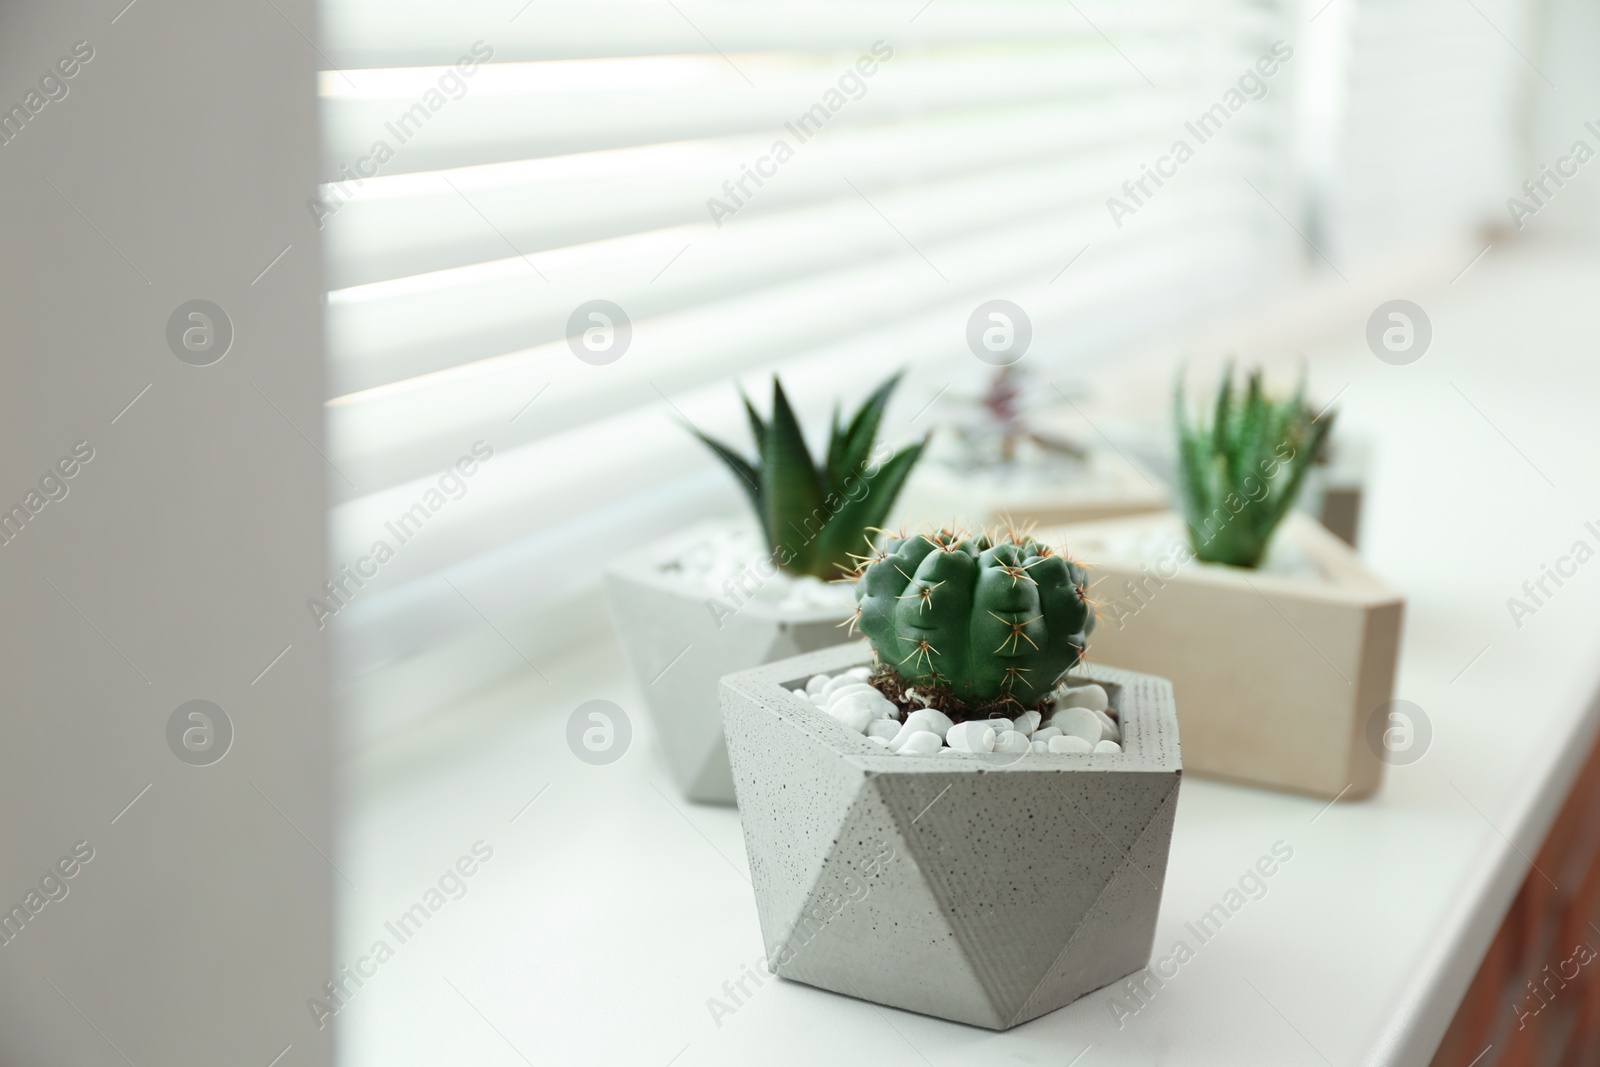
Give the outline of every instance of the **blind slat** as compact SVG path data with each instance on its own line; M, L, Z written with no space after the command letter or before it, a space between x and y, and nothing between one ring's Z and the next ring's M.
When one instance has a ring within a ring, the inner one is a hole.
M674 2L538 2L528 6L524 0L453 0L448 5L419 0L323 0L322 9L323 48L336 67L348 69L450 65L474 39L491 43L500 62L663 55L839 52L852 50L879 39L913 48L988 42L1100 40L1095 25L1108 34L1126 36L1130 47L1166 27L1179 34L1203 5L1160 1L1139 6L1079 4L1093 11L1093 27L1068 4L940 0L919 11L919 4L845 0L737 3L678 0Z

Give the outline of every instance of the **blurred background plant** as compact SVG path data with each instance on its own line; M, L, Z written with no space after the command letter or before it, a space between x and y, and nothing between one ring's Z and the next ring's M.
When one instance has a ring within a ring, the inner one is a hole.
M1242 390L1236 389L1232 364L1223 373L1209 423L1203 414L1190 424L1181 371L1174 392L1174 421L1177 439L1179 489L1191 544L1200 560L1256 568L1264 558L1273 534L1298 495L1306 475L1320 453L1334 417L1320 417L1304 403L1304 374L1291 397L1279 399L1265 393L1260 368L1250 370Z
M1033 460L1085 461L1088 457L1088 449L1068 436L1047 429L1040 416L1069 401L1024 367L1015 364L997 368L980 394L957 393L947 405L947 422L951 430L952 447L947 454L950 465L966 470L1013 466Z

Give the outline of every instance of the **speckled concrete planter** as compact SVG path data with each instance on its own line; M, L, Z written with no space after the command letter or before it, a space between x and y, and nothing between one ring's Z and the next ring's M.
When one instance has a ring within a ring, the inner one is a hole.
M842 623L851 614L848 608L794 612L746 598L741 604L674 575L663 568L727 523L699 524L639 552L620 558L604 572L604 585L612 619L653 721L678 789L691 801L728 804L735 803L716 686L722 675L853 639Z
M1124 753L1101 755L902 756L886 752L790 692L812 675L871 662L866 643L855 643L733 675L721 681L726 732L768 966L782 977L891 1006L993 1029L1006 1029L1055 1010L1146 965L1153 939L1179 787L1181 764L1171 687L1165 680L1120 670L1086 667L1079 674L1106 687L1122 719Z
M1315 569L1307 577L1180 561L1174 550L1187 545L1181 520L1171 514L1040 531L1040 537L1069 547L1098 580L1093 588L1099 618L1091 646L1096 661L1168 677L1177 692L1189 771L1324 796L1361 797L1379 788L1384 764L1365 736L1371 715L1392 698L1404 600L1363 566L1350 547L1305 515L1291 511L1275 537ZM1161 559L1133 555L1120 548L1144 532L1174 547Z

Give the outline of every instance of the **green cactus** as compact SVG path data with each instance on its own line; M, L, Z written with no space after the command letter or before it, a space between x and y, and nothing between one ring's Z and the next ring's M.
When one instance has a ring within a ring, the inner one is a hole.
M936 533L893 539L865 563L857 589L857 625L870 641L882 665L903 683L946 693L955 700L945 711L988 708L1001 704L1035 707L1048 695L1063 675L1081 661L1095 619L1083 568L1027 536L971 537L944 530Z
M772 416L764 421L747 398L743 400L759 453L756 464L695 429L691 431L730 468L751 501L776 564L787 573L833 579L851 576L856 566L852 553L871 545L871 532L881 526L911 470L925 448L928 438L897 452L881 463L874 462L873 446L884 411L901 375L895 374L872 393L844 427L835 405L826 460L820 468L813 462L792 409L776 375L773 380Z
M1250 568L1260 565L1274 532L1294 502L1332 424L1332 417L1320 418L1304 403L1304 377L1291 398L1279 399L1264 395L1260 370L1251 370L1242 399L1236 393L1231 364L1222 379L1209 426L1201 417L1192 428L1188 420L1181 371L1176 385L1174 410L1179 458L1179 482L1190 542L1198 559Z

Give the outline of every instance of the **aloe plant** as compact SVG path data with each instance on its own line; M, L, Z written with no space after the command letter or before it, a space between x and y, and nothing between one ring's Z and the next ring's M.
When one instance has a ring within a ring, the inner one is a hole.
M862 549L871 547L871 534L881 525L925 447L929 438L900 450L881 463L874 462L873 447L884 412L901 376L898 372L875 390L845 424L841 424L839 407L835 405L826 457L821 466L813 462L796 417L777 377L773 377L772 412L765 420L741 393L759 455L753 462L722 443L698 431L692 431L732 470L755 510L775 563L787 573L835 579L851 575Z
M1209 424L1202 415L1190 426L1181 372L1175 390L1174 413L1178 444L1180 489L1191 545L1199 559L1250 568L1260 565L1275 530L1293 504L1333 422L1332 416L1318 418L1304 402L1304 375L1292 396L1280 399L1265 394L1260 369L1250 371L1242 395L1236 388L1231 363L1222 378Z

